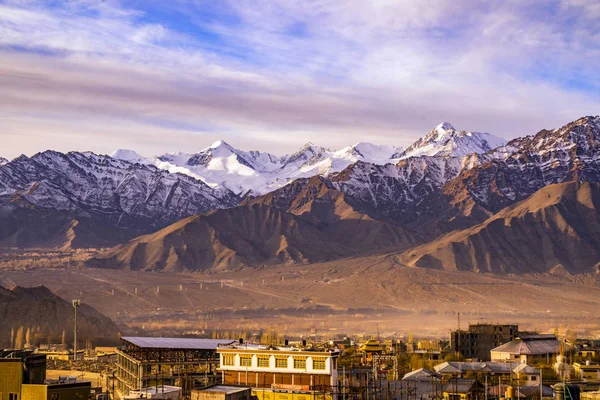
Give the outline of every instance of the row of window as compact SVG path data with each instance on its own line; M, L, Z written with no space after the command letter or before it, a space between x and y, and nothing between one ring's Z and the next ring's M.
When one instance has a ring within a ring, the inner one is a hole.
M326 370L326 357L313 357L313 370ZM275 368L288 368L289 356L275 356ZM270 356L266 355L257 355L257 367L262 368L268 368L270 365ZM293 357L293 369L306 369L306 363L307 357ZM223 366L235 366L235 355L231 354L223 354ZM252 367L252 355L240 355L240 366L245 367Z

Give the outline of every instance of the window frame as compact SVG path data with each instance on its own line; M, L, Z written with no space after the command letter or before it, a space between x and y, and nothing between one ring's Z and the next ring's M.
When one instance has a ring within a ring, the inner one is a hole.
M313 370L319 370L323 371L326 370L326 357L314 357L312 358Z

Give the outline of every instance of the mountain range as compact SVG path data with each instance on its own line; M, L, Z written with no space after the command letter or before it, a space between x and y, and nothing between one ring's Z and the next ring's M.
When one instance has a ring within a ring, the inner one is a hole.
M117 150L111 156L72 152L65 154L47 151L29 158L22 156L0 166L0 204L3 210L0 246L75 248L119 244L87 262L89 266L166 271L195 270L210 271L291 263L310 263L383 253L392 255L400 264L416 267L502 273L553 272L577 273L598 271L599 254L595 252L600 234L596 210L600 178L600 117L583 117L562 127L507 142L487 133L459 131L444 122L407 148L360 143L334 152L308 143L295 154L280 157L256 151L243 152L221 141L197 153L173 153L147 158L129 150ZM578 255L576 249L585 249L585 255Z

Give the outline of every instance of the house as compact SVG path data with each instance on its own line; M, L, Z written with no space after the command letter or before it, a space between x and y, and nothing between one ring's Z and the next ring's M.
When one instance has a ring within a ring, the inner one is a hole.
M561 343L553 334L548 335L530 335L522 336L510 342L506 343L491 350L491 360L499 362L521 362L527 364L531 364L537 362L543 362L550 363L560 352Z
M592 364L589 360L585 364L579 363L574 363L573 365L576 377L582 380L590 382L600 382L600 365L596 364Z
M429 370L425 368L422 368L405 374L402 380L421 381L425 381L429 382L434 381L438 381L441 379L441 375L434 371Z
M483 389L476 379L466 378L452 378L445 383L442 388L442 398L446 400L470 400L479 398Z

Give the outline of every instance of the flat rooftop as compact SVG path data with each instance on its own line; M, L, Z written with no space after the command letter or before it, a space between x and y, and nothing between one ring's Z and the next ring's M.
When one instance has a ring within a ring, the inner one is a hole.
M121 337L123 341L135 346L142 348L151 349L194 350L216 350L218 346L229 345L235 342L224 340L189 338L172 338L150 337Z
M211 392L220 393L231 394L245 391L252 390L248 387L227 386L225 385L216 385L218 386L214 386L203 389L197 389L204 392Z

